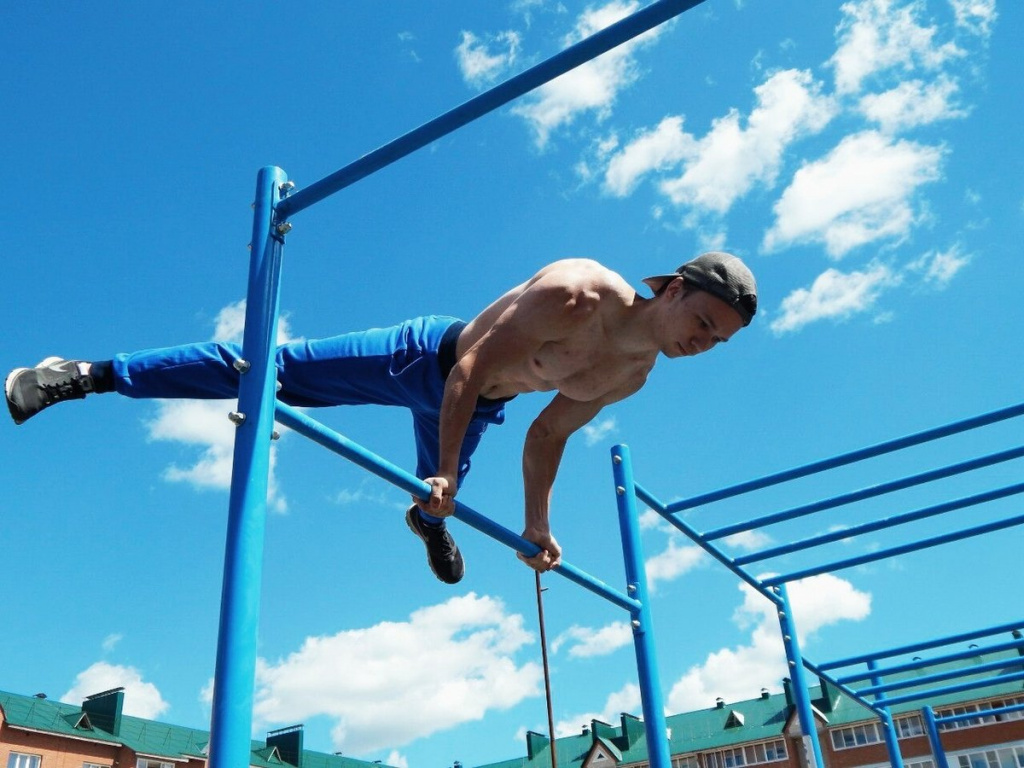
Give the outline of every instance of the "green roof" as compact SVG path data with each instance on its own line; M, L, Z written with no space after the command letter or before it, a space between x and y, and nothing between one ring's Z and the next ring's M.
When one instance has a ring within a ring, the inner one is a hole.
M210 736L209 731L178 726L126 715L121 715L119 733L115 735L96 726L80 706L41 698L0 691L0 708L9 726L56 734L70 738L85 739L117 746L124 746L141 755L171 760L204 759ZM338 755L302 750L302 768L377 768L379 764ZM280 768L285 765L276 749L267 746L266 742L253 740L250 764L259 768Z

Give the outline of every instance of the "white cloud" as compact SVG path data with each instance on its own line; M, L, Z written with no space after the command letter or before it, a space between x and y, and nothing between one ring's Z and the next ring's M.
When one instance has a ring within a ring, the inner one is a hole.
M461 41L455 51L460 71L466 83L476 88L484 88L494 83L516 63L521 45L519 34L513 31L507 31L497 34L489 42L484 42L471 32L463 30ZM492 51L493 46L499 50Z
M59 699L63 702L79 705L88 696L119 687L125 688L123 710L124 714L142 718L156 720L168 710L169 704L165 702L156 686L143 680L139 671L132 667L113 665L103 662L97 662L78 674L72 687Z
M744 531L728 536L723 539L723 543L733 548L752 552L760 549L772 543L773 540L771 536L759 530Z
M119 633L112 633L104 638L101 645L102 649L106 652L111 652L123 638L123 635Z
M179 442L198 447L201 455L191 464L183 467L174 465L165 468L162 477L169 482L187 482L200 489L225 489L230 487L235 428L226 415L235 408L235 400L158 400L156 414L147 425L150 439ZM223 307L216 317L213 341L240 343L244 329L245 300ZM280 512L287 511L287 502L279 490L274 472L277 458L277 447L272 445L270 456L270 476L269 499L273 509ZM281 317L278 324L276 343L281 344L293 340L286 317Z
M883 290L899 284L900 278L884 265L875 265L868 270L843 273L835 269L828 269L816 279L810 289L797 289L784 299L781 306L781 314L770 325L771 330L777 334L795 331L810 323L825 319L844 319L871 308Z
M355 755L385 748L394 748L456 725L481 719L491 709L506 709L541 692L542 670L534 661L517 666L514 655L535 640L519 614L508 614L500 600L469 594L415 611L405 622L383 622L372 627L307 638L300 649L275 663L261 660L258 666L255 716L260 723L294 723L319 715L332 719L333 748Z
M657 27L572 70L535 90L511 109L513 113L526 119L534 131L537 147L543 148L555 130L571 124L581 113L592 112L600 121L608 116L618 94L638 79L639 72L635 57L638 48L655 40L663 31L663 27ZM639 3L613 0L602 6L588 9L578 18L575 29L563 40L566 48L631 14L639 7Z
M925 283L931 287L941 289L945 288L957 273L971 261L972 257L961 253L959 245L955 245L945 251L941 252L932 251L925 254L919 259L908 265L908 271L919 273Z
M571 626L551 642L552 652L557 653L563 645L570 644L568 654L570 658L586 658L608 655L622 647L629 645L632 641L632 630L627 622L614 622L601 628L592 628L575 625Z
M949 0L954 11L957 26L967 30L972 33L986 38L991 34L991 30L998 16L996 9L996 0Z
M917 19L924 9L924 4L918 1L901 4L892 0L856 0L842 5L843 18L838 29L839 45L830 62L835 71L836 91L841 94L854 94L860 91L868 78L894 69L896 77L901 78L907 74L921 69L934 71L950 60L965 55L953 42L940 43L936 41L937 28L930 26L922 26Z
M884 132L893 133L940 120L964 117L968 114L966 110L954 106L953 100L959 89L957 82L946 76L942 76L932 83L925 83L920 80L906 81L883 93L866 95L860 101L859 110L869 119L878 123Z
M565 718L555 723L556 739L580 734L583 725L589 726L592 720L598 720L607 723L613 723L618 722L621 713L639 713L641 709L640 689L636 684L628 683L619 690L610 694L601 712L582 713Z
M595 423L585 425L582 430L585 444L590 448L604 441L608 437L617 431L617 423L615 417L608 417Z
M822 95L820 86L807 71L787 70L774 74L754 90L757 103L744 124L737 110L732 110L714 122L708 134L699 140L684 131L682 116L666 117L655 128L640 135L609 160L604 180L605 190L620 197L629 194L644 175L654 172L666 172L681 165L682 173L660 180L659 189L673 204L719 215L725 214L737 199L746 194L757 184L772 185L777 177L786 148L799 137L822 130L836 113L833 99Z
M854 248L881 239L899 241L905 237L918 218L914 208L914 195L920 186L939 178L945 150L905 140L895 140L875 131L867 131L845 137L825 158L805 165L796 172L791 183L774 206L776 221L764 237L763 246L769 252L791 244L806 243L823 243L830 257L840 258Z
M726 213L736 201L758 184L773 185L779 171L785 150L800 136L820 132L835 114L835 103L821 92L821 86L807 71L787 70L776 73L755 89L757 103L743 127L739 113L735 110L716 120L708 134L696 144L696 153L686 161L683 175L662 181L659 189L675 204L721 215Z
M775 605L745 584L740 584L744 599L734 615L734 620L741 629L751 629L749 643L732 648L724 648L708 655L703 663L691 667L671 688L665 701L670 711L680 712L711 707L718 696L730 702L750 698L751 687L764 687L778 691L781 679L789 675ZM802 648L822 628L846 620L862 621L870 612L871 595L857 590L848 581L828 574L793 582L787 587Z
M676 537L668 539L668 546L663 552L648 559L645 568L649 586L653 590L658 581L671 581L692 570L701 563L705 555L704 550L695 545L680 546Z

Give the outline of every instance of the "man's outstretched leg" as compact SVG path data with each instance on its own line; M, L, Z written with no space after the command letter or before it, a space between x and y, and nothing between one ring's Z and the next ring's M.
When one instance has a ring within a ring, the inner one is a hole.
M92 364L84 361L67 360L57 357L48 357L33 368L19 368L10 372L5 383L5 393L10 413L16 424L21 424L48 407L62 401L74 399L83 399L87 394L112 391L113 385L108 369L94 373Z

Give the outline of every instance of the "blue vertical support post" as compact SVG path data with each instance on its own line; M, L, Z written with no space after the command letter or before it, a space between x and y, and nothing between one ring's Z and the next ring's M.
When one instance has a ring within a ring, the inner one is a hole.
M949 768L949 764L944 750L942 745L937 722L933 708L929 705L925 705L922 710L924 717L925 726L931 748L937 768Z
M885 694L880 692L875 697L876 703L881 704L883 711L878 713L883 726L887 750L892 768L903 768L903 763L898 741L898 735L895 729L891 711L884 705ZM868 669L874 672L878 667L876 659L868 659L867 663ZM871 681L873 686L878 686L882 684L881 678L876 674L872 674Z
M229 415L236 426L214 688L209 761L210 768L247 768L251 761L251 737L265 524L276 394L275 354L283 235L288 225L276 222L275 211L286 177L280 168L266 167L258 172L242 352L243 358L234 363L240 374L238 410Z
M613 473L615 482L627 583L627 593L639 601L639 607L630 609L632 627L647 740L650 768L671 768L671 760L668 748L667 724L654 644L654 635L636 507L636 496L628 446L617 445L612 448Z
M807 757L808 768L825 768L812 709L803 661L792 613L792 609L785 584L780 584L771 588L781 600L778 610L778 617L791 678L793 683L793 692L800 725L804 735L805 747L809 747Z

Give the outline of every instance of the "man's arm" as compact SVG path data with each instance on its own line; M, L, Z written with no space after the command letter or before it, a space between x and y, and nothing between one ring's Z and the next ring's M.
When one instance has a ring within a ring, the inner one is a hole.
M491 383L501 378L504 370L521 368L544 343L567 336L594 311L600 296L570 270L547 268L525 284L469 350L465 352L447 377L439 419L439 466L437 476L425 480L432 488L426 511L443 517L453 512L461 446L481 392Z
M523 537L542 548L535 557L527 558L520 554L520 559L536 570L543 572L561 564L561 548L550 532L550 504L553 487L565 446L570 435L591 421L605 405L621 400L638 391L646 380L646 375L639 375L637 380L597 400L588 402L574 401L560 394L540 413L527 432L523 454L523 466L525 505L525 521Z

